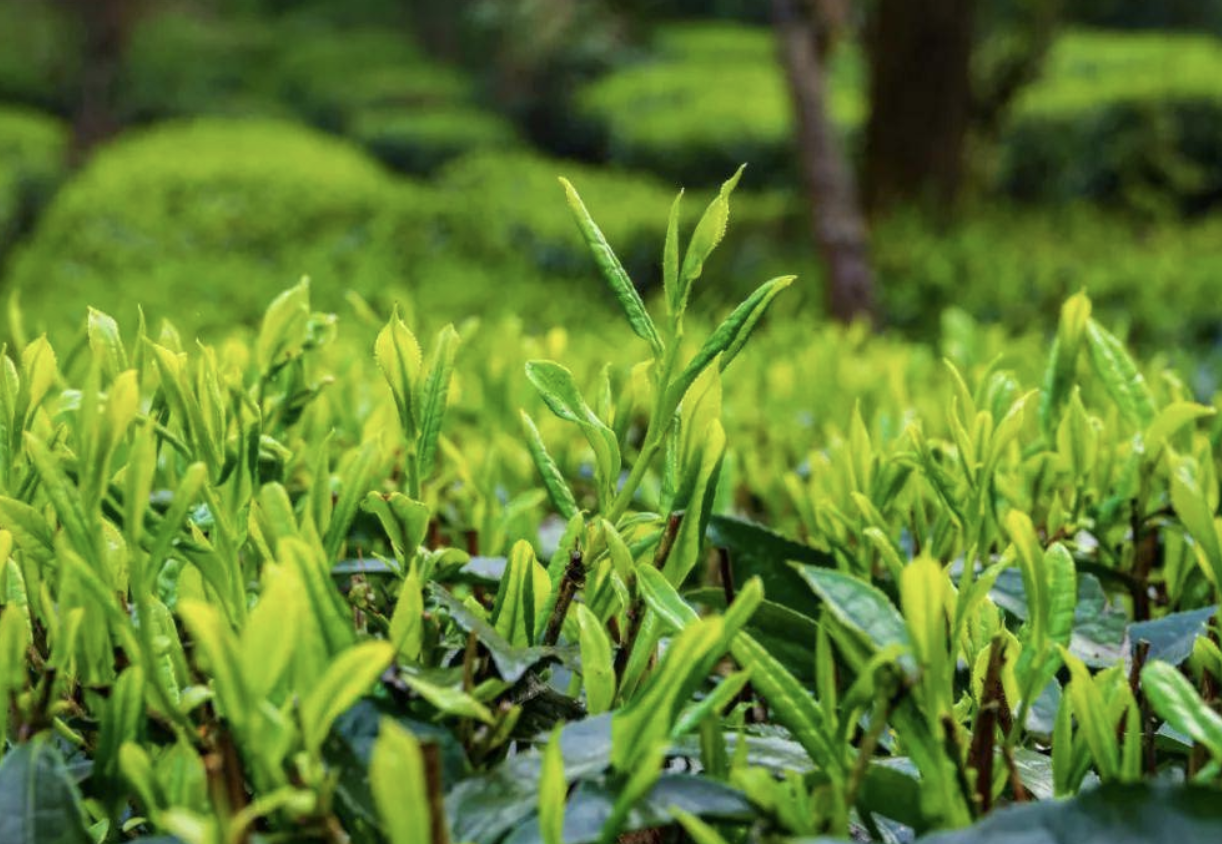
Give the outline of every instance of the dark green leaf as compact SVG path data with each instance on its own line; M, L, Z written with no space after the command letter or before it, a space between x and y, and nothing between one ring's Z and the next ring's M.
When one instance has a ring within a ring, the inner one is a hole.
M1122 659L1125 645L1127 616L1124 610L1110 603L1098 579L1094 575L1085 574L1078 576L1077 601L1069 650L1091 667L1102 668L1115 664ZM1007 569L1000 574L989 594L999 606L1023 620L1028 619L1028 609L1020 573L1015 569Z
M521 679L529 669L544 659L555 657L571 664L576 664L574 649L553 647L514 647L489 623L477 617L443 587L433 584L429 592L437 602L442 605L453 620L463 630L476 633L477 638L487 647L499 674L507 682L514 683Z
M1205 634L1210 620L1217 612L1216 605L1205 608L1170 614L1159 619L1135 623L1129 627L1129 640L1135 648L1142 641L1151 644L1147 659L1164 661L1177 666L1190 657L1197 637Z
M817 613L818 603L799 574L786 563L793 561L816 567L835 568L835 560L831 555L789 538L755 522L733 516L715 515L710 518L706 534L709 545L726 549L729 553L735 583L743 583L752 577L759 577L763 583L767 600L783 605L807 617L812 617Z
M377 824L377 818L367 773L382 718L394 718L399 726L415 734L421 742L438 744L443 785L448 788L467 773L468 765L462 746L449 731L442 727L401 717L385 702L367 698L360 701L338 718L323 748L324 758L336 773L336 794L341 813L351 823Z
M1218 809L1217 792L1207 788L1158 785L1130 785L1108 784L1066 801L1029 804L1001 810L972 828L932 835L921 839L923 844L1181 844L1222 840L1222 813Z
M740 793L726 785L707 778L680 774L663 775L631 811L621 832L625 832L673 824L674 820L669 810L676 808L696 816L713 820L745 822L754 817L754 809ZM573 792L566 808L564 844L592 844L600 840L602 827L610 816L616 800L616 792L600 782L583 782ZM536 818L531 818L506 839L506 844L542 844ZM475 844L484 844L492 839L474 838Z
M754 613L745 628L766 650L802 681L813 681L815 661L813 649L818 627L813 619L781 603L765 600ZM726 606L724 589L714 587L707 587L685 593L685 597L692 602L720 611ZM737 573L734 581L740 582ZM780 597L788 597L780 592Z
M894 645L910 646L909 634L903 618L885 594L873 586L855 577L835 571L794 564L794 568L809 586L823 601L825 606L840 623L872 643L877 650Z
M7 844L92 844L92 839L86 829L80 796L66 769L62 756L50 743L42 739L36 739L11 749L0 763L0 842Z

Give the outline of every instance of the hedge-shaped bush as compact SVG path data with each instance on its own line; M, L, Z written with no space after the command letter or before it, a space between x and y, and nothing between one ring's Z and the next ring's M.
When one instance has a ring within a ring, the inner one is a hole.
M466 101L473 92L472 82L462 72L428 59L407 33L381 29L359 29L336 31L321 29L303 29L278 61L273 82L277 94L307 118L329 128L342 129L355 109L373 106L434 106Z
M1217 0L1161 0L1153 3L1148 0L1069 0L1065 5L1065 12L1067 17L1084 25L1140 29L1153 28L1174 28L1197 29L1208 27L1214 31L1222 33L1222 3Z
M129 116L136 119L216 113L267 113L279 110L264 90L267 77L281 50L292 49L292 38L279 42L285 36L263 22L243 17L209 17L174 9L165 9L139 18L125 55L121 89L122 104Z
M67 104L71 87L78 73L79 55L73 47L77 34L71 18L57 3L25 1L0 3L0 101L15 101L46 108L63 109Z
M0 257L39 207L46 202L65 169L68 135L65 127L56 119L33 111L0 107Z
M997 321L1018 330L1047 317L1066 296L1086 287L1096 310L1118 325L1126 325L1131 339L1145 347L1209 349L1222 341L1222 302L1216 293L1222 273L1222 217L1193 223L1139 224L1129 219L1080 207L1057 209L993 209L967 214L960 224L941 231L914 216L891 219L876 227L873 244L887 318L898 326L917 331L936 325L937 315L945 306L959 307L979 319Z
M1199 205L1222 195L1222 45L1207 36L1070 31L1058 40L1049 58L1044 78L1022 93L1003 143L1000 176L1002 187L1019 198L1059 200L1070 198L1119 199L1136 206Z
M593 271L588 252L567 208L555 199L561 195L556 177L563 176L582 185L582 194L591 211L604 221L603 232L635 279L646 287L658 278L667 213L675 195L664 183L649 176L549 158L523 151L477 153L460 159L443 168L436 183L447 204L447 217L454 251L495 261L509 255L525 256L531 264L546 273L564 276ZM735 233L723 250L730 254L754 237L773 237L790 218L792 207L781 194L752 194L747 188L756 183L754 171L748 167L734 205ZM682 224L690 231L710 193L697 191L682 204ZM732 167L721 174L723 179L734 171Z
M580 179L590 205L606 214L608 236L643 282L656 275L671 190L651 179L518 152L479 153L447 165L434 188L392 176L350 145L306 128L278 121L208 118L167 124L126 136L102 150L53 202L28 243L15 253L3 290L18 292L31 331L64 327L59 315L91 305L131 320L140 301L150 321L169 315L188 330L212 334L235 323L252 323L269 291L307 274L314 280L314 297L323 308L340 308L349 289L387 301L407 295L419 311L453 315L523 311L531 324L571 314L564 304L576 278L597 274L562 198L557 175ZM744 192L735 207L736 233L724 251L757 238L786 211L779 197L753 197ZM683 216L690 231L703 198L691 197Z
M1025 199L1117 199L1137 208L1198 207L1222 195L1222 46L1209 37L1160 32L1137 34L1070 29L1058 39L1041 80L1022 92L1002 137L996 174L997 185L1008 194ZM790 103L769 29L724 23L685 23L662 26L646 57L590 83L578 97L579 112L602 132L607 157L614 162L644 169L687 184L712 184L736 161L751 160L757 180L782 183L793 180ZM833 63L830 83L833 117L849 131L859 126L866 116L863 58L855 47L847 44Z
M503 150L519 146L521 142L514 127L506 120L489 111L466 105L413 108L392 105L366 107L353 112L347 126L347 134L383 162L398 170L415 173L427 173L459 155L479 150Z
M173 123L126 137L99 152L88 166L59 193L29 242L15 257L7 287L19 291L24 308L35 325L93 305L130 319L135 301L145 302L150 319L170 314L191 329L236 323L257 315L269 292L308 273L315 281L315 295L326 307L337 306L345 289L378 290L397 282L397 270L417 239L427 236L423 225L405 225L394 243L381 238L380 214L393 202L398 214L414 208L418 220L427 218L428 191L389 179L377 164L346 144L295 125L280 122L215 118Z
M426 56L407 33L388 29L352 29L338 33L299 21L292 45L285 48L272 77L272 90L282 103L317 125L352 137L385 163L397 169L418 173L429 172L458 155L479 149L512 147L518 143L514 127L491 112L475 108L475 85L465 72Z
M660 27L648 57L611 73L587 86L578 97L581 114L602 129L609 158L621 164L648 169L685 184L714 184L739 162L750 161L757 179L780 182L790 177L791 139L791 106L786 84L775 59L775 40L769 28L719 23L684 23ZM860 58L851 50L843 50L833 64L833 116L842 126L853 126L861 121Z
M274 20L247 15L211 16L180 10L164 10L139 20L125 62L121 91L123 111L132 119L209 114L299 117L329 131L353 138L386 164L410 172L428 172L457 155L477 149L510 147L517 143L516 133L508 122L473 106L474 85L465 73L424 56L409 32L397 29L343 28L325 25L321 10L314 7Z

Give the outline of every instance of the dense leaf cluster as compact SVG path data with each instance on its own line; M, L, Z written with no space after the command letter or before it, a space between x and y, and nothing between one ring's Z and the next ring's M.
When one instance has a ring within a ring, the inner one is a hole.
M57 350L44 337L16 342L4 359L0 390L0 841L237 841L609 843L630 829L680 830L694 841L793 841L809 836L970 841L1037 827L1048 841L1106 840L1118 827L1195 841L1216 835L1222 720L1215 710L1222 660L1213 624L1222 569L1214 415L1172 371L1142 371L1080 293L1067 300L1049 350L1008 343L1013 358L995 358L999 335L960 324L943 365L907 347L848 331L818 334L773 357L749 338L792 277L765 282L709 331L686 314L727 225L737 173L689 225L676 198L663 239L661 314L651 312L574 186L563 183L579 231L637 342L582 346L559 331L539 339L467 323L422 344L399 313L357 339L312 306L306 282L276 298L251 343L187 344L169 324L125 336L111 316L91 310L82 344Z

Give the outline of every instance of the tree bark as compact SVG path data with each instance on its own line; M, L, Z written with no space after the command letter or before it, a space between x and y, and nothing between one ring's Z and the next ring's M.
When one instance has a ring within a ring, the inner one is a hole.
M135 14L136 0L59 0L75 14L80 24L82 40L80 48L82 57L76 101L72 118L74 133L73 154L79 158L95 145L116 133L122 127L116 101L116 87Z
M972 102L971 68L974 0L877 0L867 36L870 58L870 116L866 130L865 203L871 213L883 212L897 205L916 203L943 210L952 206L961 191Z
M821 60L819 30L815 23L803 14L795 0L771 0L780 56L787 76L792 99L801 171L810 206L812 235L826 269L825 296L829 314L838 321L876 320L873 272L869 263L867 230L859 204L854 175L846 159L838 132L831 122L827 102L825 69Z

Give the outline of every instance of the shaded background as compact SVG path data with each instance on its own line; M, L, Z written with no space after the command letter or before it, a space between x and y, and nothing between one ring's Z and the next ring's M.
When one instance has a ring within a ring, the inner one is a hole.
M308 274L321 307L408 304L422 323L514 310L539 327L602 315L593 271L554 179L563 174L575 182L640 287L655 286L666 215L675 189L686 187L686 225L738 163L750 163L735 198L729 238L702 282L699 307L721 311L765 277L791 271L802 277L785 311L789 319L860 319L922 339L936 339L949 308L1020 331L1053 324L1061 300L1086 286L1098 311L1139 346L1214 356L1222 323L1222 3L1217 0L708 0L347 0L343 3L276 0L0 0L0 295L18 294L4 333L72 330L93 305L131 322L141 302L149 320L168 315L186 332L212 333L254 321L274 293Z

